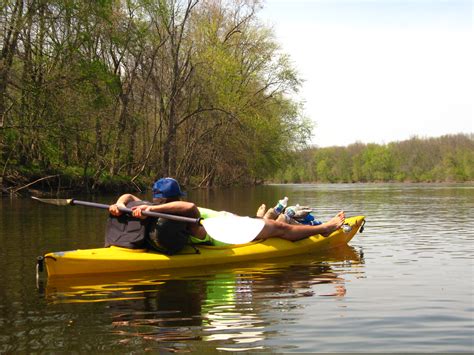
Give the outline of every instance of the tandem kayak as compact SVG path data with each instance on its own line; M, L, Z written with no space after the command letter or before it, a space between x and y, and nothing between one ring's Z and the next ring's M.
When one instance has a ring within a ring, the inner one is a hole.
M344 232L342 228L325 237L317 235L293 242L278 238L272 238L262 241L257 241L244 244L225 246L211 246L201 245L189 246L176 255L169 256L154 251L138 249L130 249L115 247L54 252L44 255L39 262L39 270L45 265L49 277L59 277L75 275L86 275L170 269L192 268L232 263L238 263L287 256L310 253L316 251L324 251L346 245L363 226L365 220L363 216L346 218L346 223L352 227L350 231Z

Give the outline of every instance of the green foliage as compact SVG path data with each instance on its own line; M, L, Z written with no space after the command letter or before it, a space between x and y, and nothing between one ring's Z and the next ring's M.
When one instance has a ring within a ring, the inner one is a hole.
M299 182L303 181L326 182L388 182L392 181L405 182L461 182L474 180L474 142L473 135L466 135L460 134L426 139L413 138L409 140L386 145L368 144L357 144L346 147L312 148L294 153L284 171L280 171L274 175L274 180L282 182Z
M21 171L26 175L56 172L66 181L85 185L89 188L115 186L127 180L135 183L154 179L158 175L168 175L203 186L259 182L285 164L292 152L305 146L311 131L311 125L301 114L301 106L289 97L299 89L300 81L287 55L281 53L271 31L260 23L256 14L260 6L257 0L241 2L227 1L144 0L126 1L103 0L89 2L48 0L40 2L25 2L21 12L13 11L14 2L8 2L2 12L5 28L14 28L17 41L5 42L0 62L8 64L0 69L4 85L0 85L0 161L3 181L15 182L16 173ZM289 178L296 179L304 173L298 167Z
M367 181L391 181L393 178L393 166L391 153L390 149L386 146L381 146L373 144L369 144L363 152L361 159L363 163L361 169L362 176L365 176Z

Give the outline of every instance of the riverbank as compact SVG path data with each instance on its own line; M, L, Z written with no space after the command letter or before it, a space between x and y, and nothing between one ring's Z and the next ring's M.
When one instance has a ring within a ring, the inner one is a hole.
M151 182L151 179L137 179L133 182L132 177L117 176L113 178L108 178L96 180L91 177L81 177L58 173L54 174L49 173L41 174L23 174L15 173L0 179L0 187L1 195L18 196L34 194L50 194L58 195L70 193L108 193L124 191L145 191Z
M186 174L180 173L168 175L177 178L186 189L245 186L254 186L269 183L396 183L461 183L474 181L474 136L470 134L459 134L426 139L414 138L401 142L394 142L386 145L368 144L355 144L347 147L309 148L291 152L273 170L250 173L241 170L238 164L227 165L225 170L218 168ZM30 194L29 190L46 194L77 193L111 193L127 191L136 192L146 191L156 178L162 167L145 166L140 171L121 169L111 171L102 167L98 169L67 164L63 161L57 163L54 168L46 168L39 164L22 165L19 161L4 164L3 175L0 179L0 190L2 195L17 195ZM271 160L272 156L268 154L263 161Z
M76 194L122 193L126 191L131 192L146 192L155 180L151 177L143 177L134 181L132 177L124 176L117 176L113 178L106 178L98 180L93 180L92 177L83 177L73 176L66 174L28 174L22 175L17 173L0 179L0 196L13 196L18 197L34 195L37 196L68 196ZM446 180L448 181L385 181L376 180L372 181L350 181L351 184L419 184L474 184L474 180L464 181ZM267 181L260 181L244 185L251 186L266 185L305 184L309 185L314 184L341 184L341 182L315 181L301 181L297 182L269 180ZM201 186L191 183L186 185L182 184L185 190L207 189L212 188L217 188L220 186Z

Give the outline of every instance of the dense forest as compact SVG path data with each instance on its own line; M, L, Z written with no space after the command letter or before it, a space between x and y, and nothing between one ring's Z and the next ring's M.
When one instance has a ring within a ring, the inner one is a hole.
M0 96L0 183L3 191L11 191L34 181L63 186L81 186L89 189L106 188L118 183L147 184L157 176L172 176L187 184L198 186L225 185L257 182L277 169L287 155L286 146L305 143L312 129L301 113L301 105L288 97L299 89L300 81L287 56L279 48L270 29L261 24L257 15L262 5L256 0L99 0L95 1L53 0L49 1L3 0L1 9Z
M4 193L15 193L25 188L78 189L85 191L120 188L141 189L159 176L173 176L186 185L206 187L219 185L252 184L270 180L291 182L308 181L342 182L349 181L458 181L473 180L473 137L463 135L424 140L416 139L384 146L355 144L346 148L306 148L313 128L304 114L301 103L295 100L301 81L286 54L281 51L272 31L259 20L258 13L262 5L260 0L102 0L90 1L64 0L3 0L0 15L0 190Z
M277 182L289 182L293 183L308 182L329 182L333 183L348 182L457 182L474 181L474 134L459 134L457 135L448 135L436 138L419 138L415 137L409 140L382 145L374 144L353 144L345 147L309 148L293 153L293 159L284 169L280 169L273 179Z

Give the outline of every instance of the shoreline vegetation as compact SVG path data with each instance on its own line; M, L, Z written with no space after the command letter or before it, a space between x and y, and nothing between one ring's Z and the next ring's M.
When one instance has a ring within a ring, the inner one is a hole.
M0 10L2 21L0 63L0 190L14 191L40 178L36 186L68 188L79 186L84 191L107 190L129 185L135 188L147 185L158 176L174 176L184 185L206 187L256 183L282 166L288 146L300 147L310 138L311 124L302 113L302 104L292 99L300 87L301 81L288 56L280 50L272 31L258 19L262 1L165 0L159 1L40 1L6 0Z
M6 0L0 11L2 21L0 61L0 190L2 195L20 195L32 190L49 193L145 191L158 176L173 176L188 188L260 184L267 182L308 182L435 181L458 182L474 180L473 137L472 133L397 142L385 145L355 144L347 147L307 148L314 127L303 113L303 105L295 99L302 82L290 59L277 44L273 32L260 21L258 14L262 6L259 0L237 1L177 0L120 2L111 0L80 2Z
M306 182L335 183L370 182L474 182L474 134L468 134L446 135L435 138L422 138L414 137L408 140L382 144L352 144L346 147L308 148L295 153L287 166L276 173L273 180L277 182L301 183Z
M448 135L436 138L413 138L409 140L382 145L357 143L344 147L309 148L289 153L286 167L276 173L273 177L264 178L252 184L279 183L469 183L474 181L474 135ZM2 194L19 195L32 192L49 194L106 192L147 191L153 180L152 178L140 180L138 183L133 181L131 176L122 176L102 182L96 182L95 189L88 185L93 177L74 176L58 171L53 176L43 173L15 175L15 183L10 183L8 188L3 188ZM199 188L203 186L189 185L186 188Z

